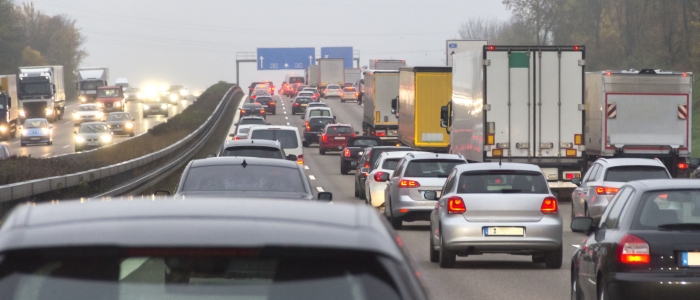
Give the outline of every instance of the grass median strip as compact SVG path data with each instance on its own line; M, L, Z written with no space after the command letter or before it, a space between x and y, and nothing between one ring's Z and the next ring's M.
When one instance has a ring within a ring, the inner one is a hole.
M179 114L171 118L167 122L155 126L146 133L115 145L98 149L90 152L45 159L24 157L0 161L0 185L4 185L23 181L70 174L111 165L133 159L162 149L180 140L198 128L212 113L224 95L232 85L222 81L210 87L191 105Z

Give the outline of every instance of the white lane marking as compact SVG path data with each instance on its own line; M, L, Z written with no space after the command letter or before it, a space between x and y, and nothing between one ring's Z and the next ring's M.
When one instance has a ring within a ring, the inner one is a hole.
M286 122L288 123L285 125L290 126L290 122Z
M309 170L309 167L305 165L304 168L304 169Z
M41 156L43 157L50 156L51 154L52 153L47 153L43 155Z
M287 114L286 110L285 112L284 110L284 114Z
M64 149L69 147L72 145L68 145L61 147L64 148Z
M316 187L316 189L320 192L324 192L324 189L321 187Z
M315 176L313 175L309 175L310 180L316 180Z
M16 144L21 142L19 141L15 141L17 142L13 142L12 144Z
M288 120L288 117L285 117L286 120Z
M124 279L126 277L142 266L148 259L149 258L129 258L124 261L121 265L120 276L120 280Z
M283 107L283 110L286 110L286 107Z

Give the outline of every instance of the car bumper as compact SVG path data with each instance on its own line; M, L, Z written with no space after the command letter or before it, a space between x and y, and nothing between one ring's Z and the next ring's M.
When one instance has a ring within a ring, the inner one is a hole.
M366 191L370 194L371 203L370 204L375 207L378 207L384 204L385 200L385 191L387 186L387 182L377 182L372 179L366 182L366 184L370 190Z
M316 132L313 132L309 133L304 133L304 140L311 143L317 143L319 140L319 138Z
M335 97L339 98L342 97L338 94L330 93L326 94L323 96L327 98L331 97Z
M357 165L358 160L359 159L355 158L342 157L340 162L346 166L352 167L356 167Z
M391 208L393 216L402 218L403 220L408 221L424 220L426 221L430 220L430 214L435 208L437 201L425 200L418 201L413 199L406 195L401 195L398 200L393 200L391 204Z
M700 278L697 273L693 274L671 274L649 273L610 273L606 279L608 286L608 292L612 299L700 299Z
M545 216L538 222L468 222L463 215L449 215L440 219L441 231L444 245L449 249L459 252L480 253L499 253L528 254L536 252L556 250L562 246L562 221L560 216ZM484 227L525 227L525 236L484 236Z
M328 151L341 151L345 148L346 144L346 142L328 143L330 142L323 142L319 144L319 148Z
M96 144L89 144L86 142L87 143L75 144L76 149L77 148L85 150L86 149L93 149L98 148L109 145L112 143L99 142Z
M47 143L51 140L50 136L21 136L20 140L21 140L22 143L29 144L36 144Z
M358 99L358 98L354 96L352 97L345 96L340 98L343 100L357 101Z
M123 128L110 128L110 131L116 134L129 134L134 132L133 126L131 129Z
M109 107L102 107L103 111L108 112L117 111L121 111L123 110L123 106L113 106Z

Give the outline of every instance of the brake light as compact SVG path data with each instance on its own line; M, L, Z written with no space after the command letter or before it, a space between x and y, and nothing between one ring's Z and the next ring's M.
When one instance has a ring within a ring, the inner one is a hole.
M260 113L263 113L264 115L265 111L264 109L260 111L262 112Z
M297 156L297 162L299 165L303 165L304 164L303 155L304 154L301 154Z
M327 142L328 140L328 138L326 134L323 134L322 137L323 142Z
M240 140L241 138L239 136L235 136L233 140Z
M353 132L352 137L356 137L356 134L354 133Z
M270 106L274 106L275 104L275 102L269 102L269 103Z
M295 106L295 107L299 106L299 103L294 103L293 106Z
M365 168L369 168L369 163L364 163L366 164L362 167Z
M457 196L453 196L449 198L448 199L447 207L448 209L448 214L461 214L465 212L466 212L466 207L462 198Z
M399 188L415 188L420 187L420 186L419 182L412 180L401 180L399 183Z
M688 164L684 162L680 162L682 163L678 163L678 169L683 170L687 169L688 168Z
M346 148L344 151L344 157L350 157L351 154L349 149Z
M541 207L541 212L544 214L554 214L558 213L558 203L556 198L552 197L546 197L543 201Z
M386 136L386 133L384 132L377 132L374 134L378 137L382 137Z
M252 95L251 97L252 99L256 99L257 95Z
M385 173L383 172L378 172L374 174L374 180L378 182L382 181L381 180L381 176Z
M244 114L245 112L246 114L246 110L242 109L241 112L242 113Z
M636 265L643 264L650 264L650 248L648 244L644 240L637 236L629 234L626 234L620 241L618 245L617 252L617 256L618 262L625 264L632 264Z
M607 187L596 187L596 193L599 195L615 195L619 190L619 188Z
M355 96L359 96L359 93L355 93Z

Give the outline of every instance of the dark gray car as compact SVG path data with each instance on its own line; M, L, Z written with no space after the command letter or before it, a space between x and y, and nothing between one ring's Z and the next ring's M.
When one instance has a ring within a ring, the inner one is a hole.
M107 115L106 123L107 123L109 127L111 132L115 134L119 134L128 135L133 137L135 135L134 128L134 123L135 121L128 112L112 112Z
M0 235L0 299L66 300L87 299L237 299L303 300L312 299L422 300L428 298L400 238L388 228L372 208L362 205L341 204L333 205L309 201L292 201L265 199L201 199L187 196L187 199L165 199L94 201L63 201L59 203L20 205L4 220Z

